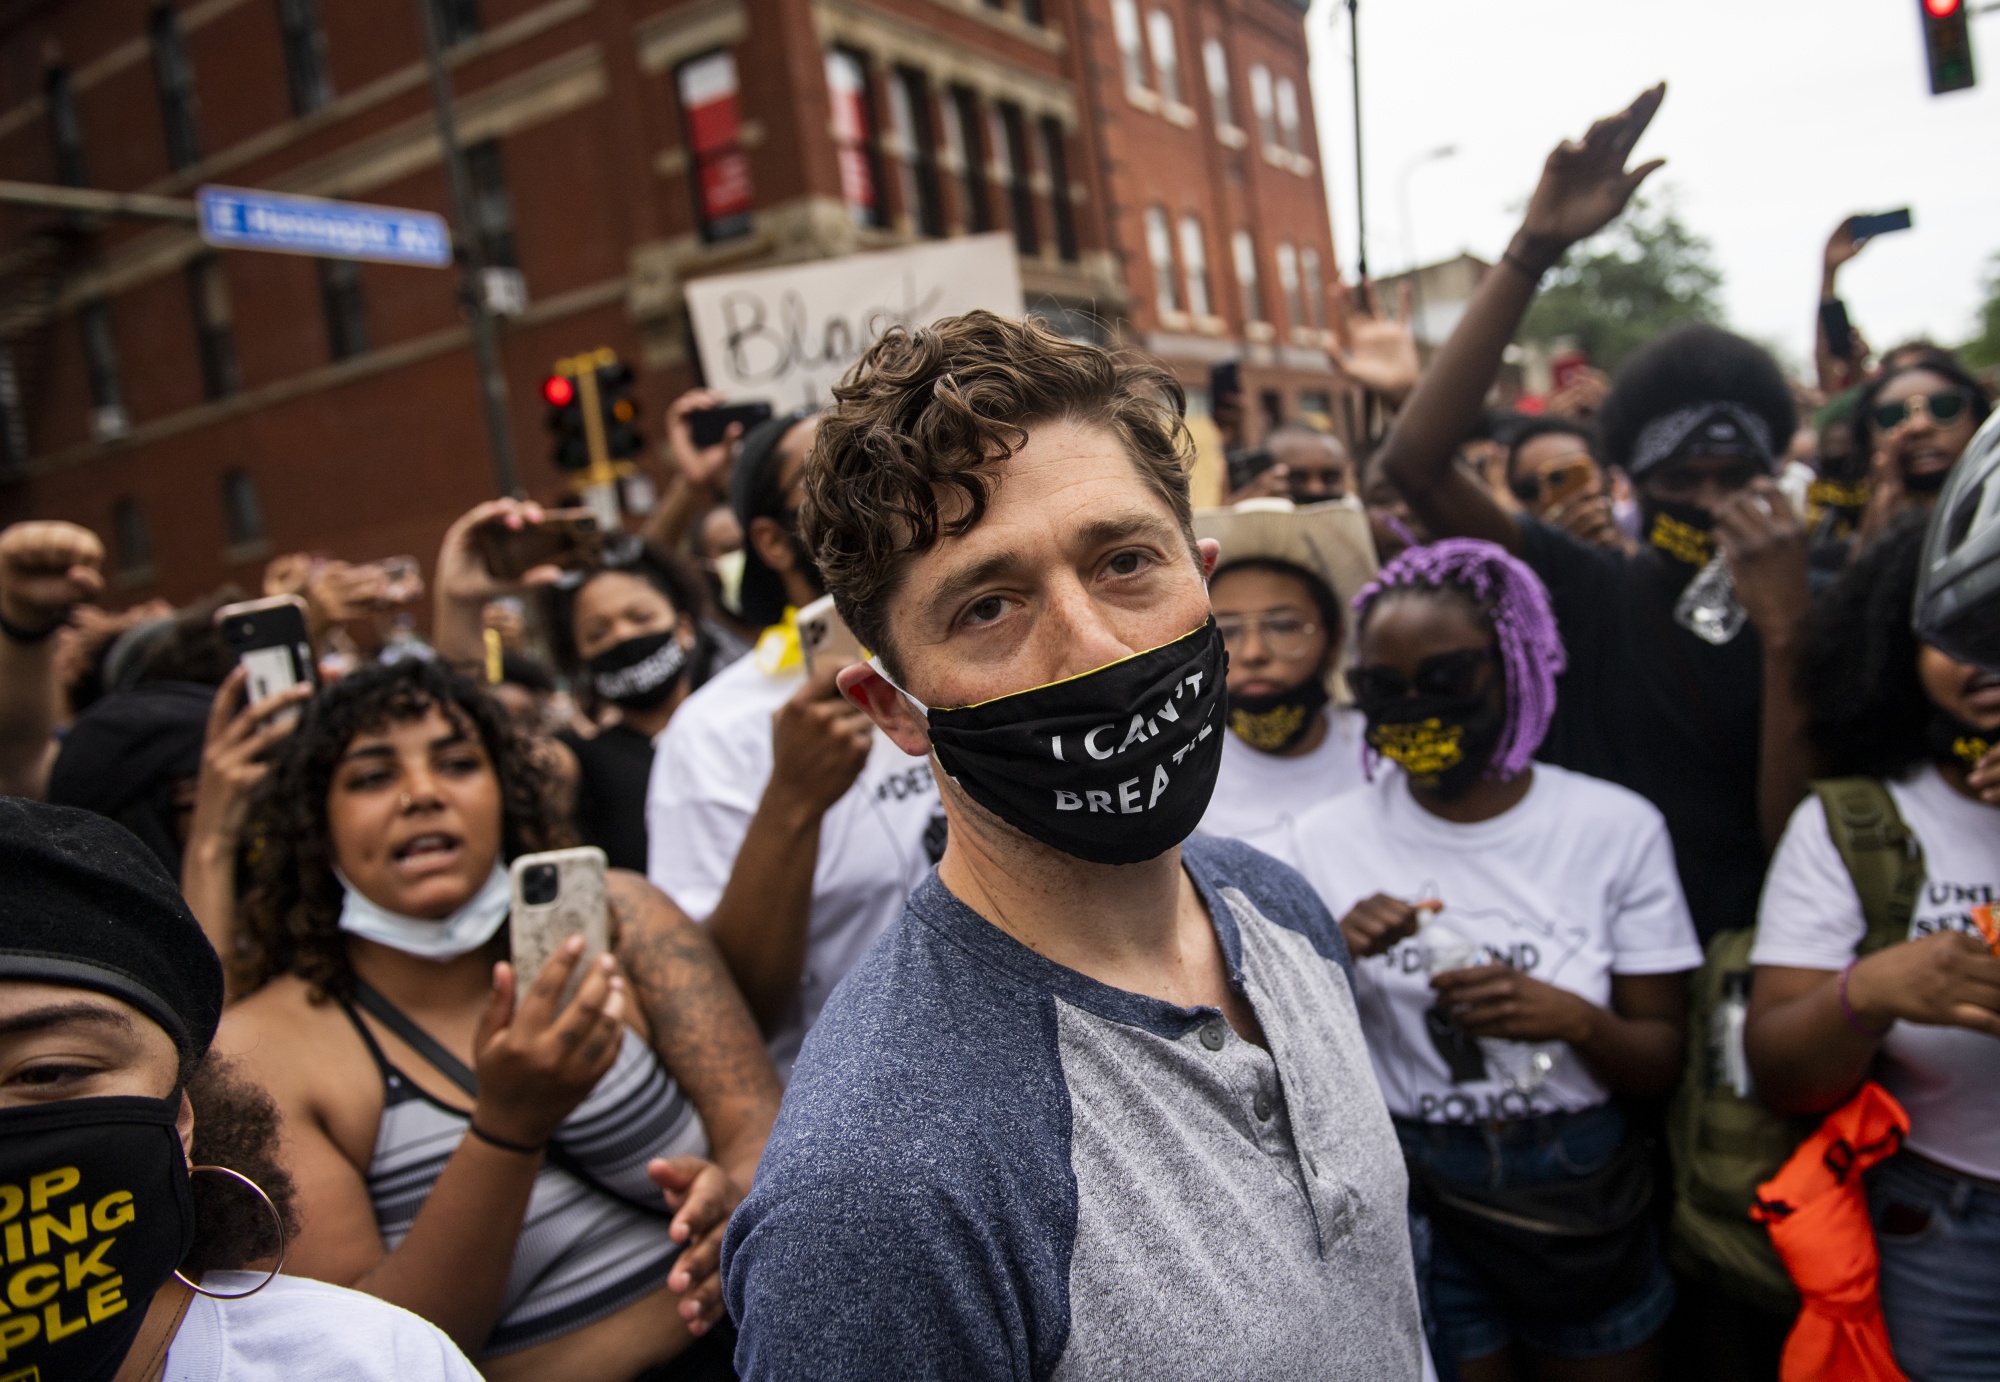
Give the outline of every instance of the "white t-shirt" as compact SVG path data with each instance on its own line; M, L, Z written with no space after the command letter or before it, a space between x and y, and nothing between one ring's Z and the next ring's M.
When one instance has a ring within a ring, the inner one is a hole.
M371 1296L324 1282L281 1275L251 1296L227 1301L195 1295L169 1349L162 1382L479 1382L480 1374L444 1332L415 1314ZM264 1278L262 1272L210 1272L201 1280L205 1288L227 1293L247 1291Z
M1412 901L1436 898L1446 904L1434 921L1523 972L1609 1008L1614 975L1674 974L1699 967L1702 957L1683 897L1661 813L1635 793L1598 779L1537 762L1529 793L1514 808L1488 821L1459 825L1432 815L1414 800L1402 775L1389 776L1307 812L1295 823L1289 857L1338 919L1376 892ZM1524 1096L1496 1077L1456 1084L1427 1032L1424 1015L1436 1000L1428 969L1432 943L1421 930L1381 955L1356 961L1358 1006L1379 1081L1392 1115L1421 1121L1459 1123L1582 1110L1606 1101L1610 1093L1575 1053L1563 1046L1545 1082Z
M1310 807L1364 784L1361 757L1366 718L1350 707L1328 706L1329 727L1321 744L1309 753L1292 758L1260 752L1232 733L1224 735L1221 767L1211 803L1197 829L1199 833L1239 840L1271 853L1281 852L1293 820Z
M774 675L759 668L754 654L732 664L685 700L658 741L647 798L648 876L693 919L704 922L718 904L773 767L773 715L806 679L802 669ZM772 1037L768 1048L781 1078L787 1079L803 1039L837 982L873 941L901 915L908 894L933 866L925 835L942 842L942 812L928 760L904 754L878 730L868 761L856 782L823 817L799 1002Z
M1904 1106L1912 1122L1906 1145L1925 1156L1974 1176L2000 1180L2000 1039L1959 1027L1922 1025L1898 1021L1888 1032L1877 1063L1877 1078ZM1773 861L1762 894L1752 964L1839 972L1855 956L1867 929L1859 897L1829 833L1820 799L1810 795L1794 812ZM1948 928L1979 935L1968 909L2000 900L2000 811L1955 792L1934 766L1925 766L1908 781L1887 784L1898 809L1923 849L1927 876L1907 933L1912 940Z

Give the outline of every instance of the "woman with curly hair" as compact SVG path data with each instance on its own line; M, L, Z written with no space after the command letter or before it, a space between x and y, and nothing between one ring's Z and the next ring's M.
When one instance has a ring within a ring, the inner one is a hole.
M243 910L247 999L229 1009L221 1040L271 1092L287 1122L286 1161L301 1190L304 1229L292 1253L296 1269L403 1305L446 1329L492 1378L627 1380L682 1354L720 1315L716 1272L722 1226L751 1179L779 1094L750 1016L707 940L642 877L611 872L612 952L577 975L580 940L573 940L525 987L505 961L510 859L566 843L540 763L483 691L435 663L412 660L354 673L312 701L262 787L254 812L262 827ZM580 984L566 1006L558 1000L573 974Z
M2000 1081L2000 964L1994 950L2000 881L2000 679L1918 642L1910 624L1925 525L1908 515L1821 595L1807 624L1801 682L1812 708L1808 727L1830 775L1876 779L1885 789L1922 870L1901 935L1874 948L1867 946L1872 919L1815 795L1797 808L1773 861L1759 916L1745 1046L1759 1096L1780 1113L1820 1113L1844 1103L1866 1079L1875 1078L1901 1102L1911 1121L1902 1152L1870 1173L1869 1196L1879 1252L1881 1303L1898 1365L1915 1379L1991 1377L2000 1348L2000 1276L2000 1123L1993 1098Z

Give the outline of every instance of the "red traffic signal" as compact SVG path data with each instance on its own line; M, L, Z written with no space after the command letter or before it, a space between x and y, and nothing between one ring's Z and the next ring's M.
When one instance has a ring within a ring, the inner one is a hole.
M1947 18L1962 8L1963 0L1924 0L1924 6L1928 14L1935 18Z
M1918 0L1931 93L1937 95L1974 86L1976 78L1965 0Z
M575 385L571 379L562 375L552 375L546 379L542 387L542 394L545 400L551 407L560 408L567 407L575 398Z

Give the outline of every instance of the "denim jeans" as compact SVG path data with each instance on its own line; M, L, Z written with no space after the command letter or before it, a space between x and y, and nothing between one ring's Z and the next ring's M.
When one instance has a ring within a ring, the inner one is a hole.
M1881 1164L1868 1174L1868 1197L1881 1265L1879 1288L1895 1360L1913 1382L1963 1382L2000 1378L2000 1190L1905 1153Z
M1654 1336L1674 1307L1674 1284L1655 1245L1648 1279L1635 1293L1592 1320L1577 1322L1538 1317L1513 1305L1491 1289L1470 1262L1465 1261L1419 1216L1413 1216L1413 1238L1421 1299L1428 1313L1427 1331L1441 1360L1466 1361L1497 1354L1515 1340L1539 1352L1568 1357L1597 1357L1623 1352ZM1464 1184L1494 1189L1552 1183L1586 1176L1608 1164L1625 1139L1625 1119L1616 1106L1608 1103L1575 1113L1558 1113L1504 1123L1448 1124L1395 1120L1406 1158L1440 1177Z

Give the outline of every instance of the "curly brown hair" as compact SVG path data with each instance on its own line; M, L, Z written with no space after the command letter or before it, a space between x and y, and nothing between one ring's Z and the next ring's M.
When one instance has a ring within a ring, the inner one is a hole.
M982 521L995 478L992 468L1026 445L1032 424L1061 421L1105 427L1123 442L1141 477L1175 512L1191 552L1195 549L1188 478L1194 448L1184 423L1185 393L1177 379L1156 364L1064 338L1034 318L1018 321L978 310L913 330L895 329L876 342L833 391L835 405L822 415L815 443L804 468L800 531L843 618L864 645L880 653L893 672L898 666L886 622L886 608L911 560L946 536L961 537ZM940 492L950 492L959 511L948 523L941 515Z
M476 684L436 661L408 659L357 671L317 695L306 707L297 730L282 745L252 804L246 852L250 878L242 909L242 950L231 960L239 992L247 992L281 973L295 974L311 986L315 999L349 996L355 983L346 943L337 926L343 900L328 823L327 800L336 764L357 735L421 718L435 707L456 726L477 733L501 787L503 860L573 843L548 769L494 700Z

